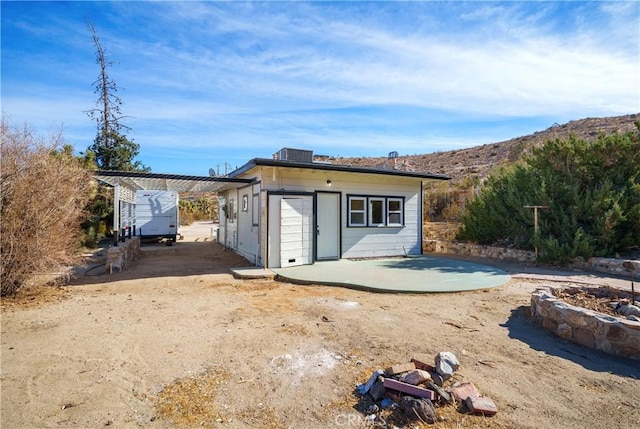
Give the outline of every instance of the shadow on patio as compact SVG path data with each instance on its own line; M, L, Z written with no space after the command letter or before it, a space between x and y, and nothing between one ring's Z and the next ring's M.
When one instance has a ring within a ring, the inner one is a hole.
M277 274L279 279L296 283L334 285L379 292L406 292L415 293L456 292L489 288L499 286L507 282L510 278L506 272L496 268L477 263L429 256L417 256L419 257L375 259L354 261L350 260L324 261L309 265L271 269Z

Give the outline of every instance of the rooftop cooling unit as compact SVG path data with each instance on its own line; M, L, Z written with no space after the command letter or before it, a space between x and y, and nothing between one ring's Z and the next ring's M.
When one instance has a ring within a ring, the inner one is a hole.
M288 148L282 148L277 154L277 159L279 160L300 162L309 163L313 163L313 151L309 150L305 150Z

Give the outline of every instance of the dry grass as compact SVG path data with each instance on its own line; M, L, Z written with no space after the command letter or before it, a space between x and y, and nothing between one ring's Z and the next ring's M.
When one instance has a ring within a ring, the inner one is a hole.
M233 423L234 420L240 420L255 427L270 429L282 429L287 426L278 417L275 409L261 404L245 408L232 415L223 415L218 408L217 401L220 387L228 381L229 375L223 368L212 368L200 374L176 380L171 384L164 387L157 397L155 404L156 414L158 418L169 420L172 425L179 427L211 427L217 424Z
M38 307L65 299L69 297L69 291L67 287L62 287L55 283L50 283L42 285L32 286L22 288L12 295L2 297L0 301L1 303L0 308L4 311L11 311Z
M280 333L286 333L294 335L303 336L309 336L310 334L309 330L304 326L297 324L290 325L288 324L284 324L279 328L276 330Z
M78 159L73 156L71 147L62 145L63 139L61 134L49 137L48 141L39 137L29 128L20 129L10 126L3 116L0 126L2 144L0 148L0 184L2 204L0 208L2 221L0 225L1 243L0 274L1 296L9 295L14 293L36 274L48 272L61 266L72 265L79 261L78 246L80 235L80 224L86 218L84 208L89 199L94 186L90 180L90 173Z
M246 408L242 410L237 414L237 418L250 425L264 429L284 429L289 427L281 421L274 408L259 405L252 407Z
M568 304L598 312L616 317L622 317L611 305L611 302L616 302L623 298L631 298L628 292L608 287L601 288L585 287L572 287L562 290L558 290L554 292L557 297Z
M164 387L155 401L155 405L157 416L163 419L171 420L174 425L185 427L201 426L210 427L217 422L223 422L227 419L219 413L216 403L218 388L228 380L228 374L223 368L211 368L203 373L190 377L181 378Z
M616 313L614 309L610 304L613 298L599 298L587 292L582 291L574 294L564 294L560 297L563 301L575 306L606 314L618 317L620 317L620 314Z
M473 428L500 429L507 429L511 427L503 422L498 421L495 417L491 417L479 415L467 414L457 405L448 405L444 406L436 407L436 415L438 420L434 425L417 426L421 428L426 427L442 429L469 429Z

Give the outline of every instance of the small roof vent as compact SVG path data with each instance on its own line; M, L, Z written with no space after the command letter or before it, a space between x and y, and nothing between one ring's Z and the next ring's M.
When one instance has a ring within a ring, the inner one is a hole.
M290 148L283 148L276 154L278 160L291 161L309 163L313 163L313 151L309 150L296 149Z

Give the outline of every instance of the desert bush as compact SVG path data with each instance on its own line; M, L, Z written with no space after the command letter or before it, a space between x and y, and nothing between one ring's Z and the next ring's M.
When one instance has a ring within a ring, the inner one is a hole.
M565 140L549 140L540 148L534 149L524 162L489 178L480 195L467 205L459 238L486 244L501 243L527 249L537 246L541 251L541 259L547 262L563 263L575 257L608 256L628 252L640 243L640 140L640 127L634 132L600 135L598 139L590 142L571 136ZM524 205L544 205L549 207L540 212L539 233L534 234L532 213Z
M107 236L112 234L113 216L113 189L107 186L95 183L90 192L91 197L85 209L88 215L82 226L81 241L81 245L88 247L97 247L98 243Z
M49 136L48 140L39 136L27 126L20 128L9 125L3 116L1 124L0 168L1 210L0 234L1 238L0 276L2 296L14 293L36 274L77 262L80 225L85 218L84 209L89 197L90 176L82 161L74 157L70 146L62 146L62 134Z
M218 214L218 200L209 195L201 196L197 198L180 199L179 203L180 217L180 221L181 225L189 225L195 221L206 220L217 220Z
M196 219L193 213L189 211L185 211L181 209L180 210L179 217L180 225L185 226L191 225Z
M479 181L471 179L465 179L453 185L449 183L441 183L433 184L425 189L423 197L424 205L424 218L426 222L459 222L462 216L467 200L473 196Z

